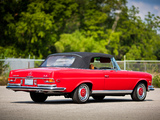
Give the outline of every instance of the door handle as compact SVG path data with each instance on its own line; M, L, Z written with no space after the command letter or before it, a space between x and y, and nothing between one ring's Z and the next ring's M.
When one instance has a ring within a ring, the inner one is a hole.
M109 75L105 75L105 78L109 78Z

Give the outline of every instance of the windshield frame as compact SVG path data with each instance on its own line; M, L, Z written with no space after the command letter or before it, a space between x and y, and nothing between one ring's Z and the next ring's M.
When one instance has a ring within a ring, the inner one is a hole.
M114 57L112 57L111 60L112 64L114 69L119 70L121 70L119 66Z

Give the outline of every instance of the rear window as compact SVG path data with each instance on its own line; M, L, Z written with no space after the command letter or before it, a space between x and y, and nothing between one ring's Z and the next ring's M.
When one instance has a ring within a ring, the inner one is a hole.
M75 60L75 56L51 56L47 58L44 63L42 63L41 67L69 67L73 64Z

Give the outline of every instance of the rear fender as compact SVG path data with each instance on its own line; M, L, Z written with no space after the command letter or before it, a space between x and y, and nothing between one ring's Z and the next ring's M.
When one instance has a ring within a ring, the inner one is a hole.
M73 91L80 85L83 84L89 84L93 85L92 81L88 80L83 80L85 81L82 81L78 83ZM90 87L90 92L92 90L92 86L88 86Z

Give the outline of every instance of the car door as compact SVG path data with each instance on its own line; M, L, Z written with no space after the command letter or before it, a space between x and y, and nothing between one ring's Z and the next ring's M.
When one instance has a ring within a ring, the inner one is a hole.
M130 90L132 89L132 85L131 82L132 82L128 77L127 71L116 70L112 69L114 70L104 70L105 84L105 90Z

